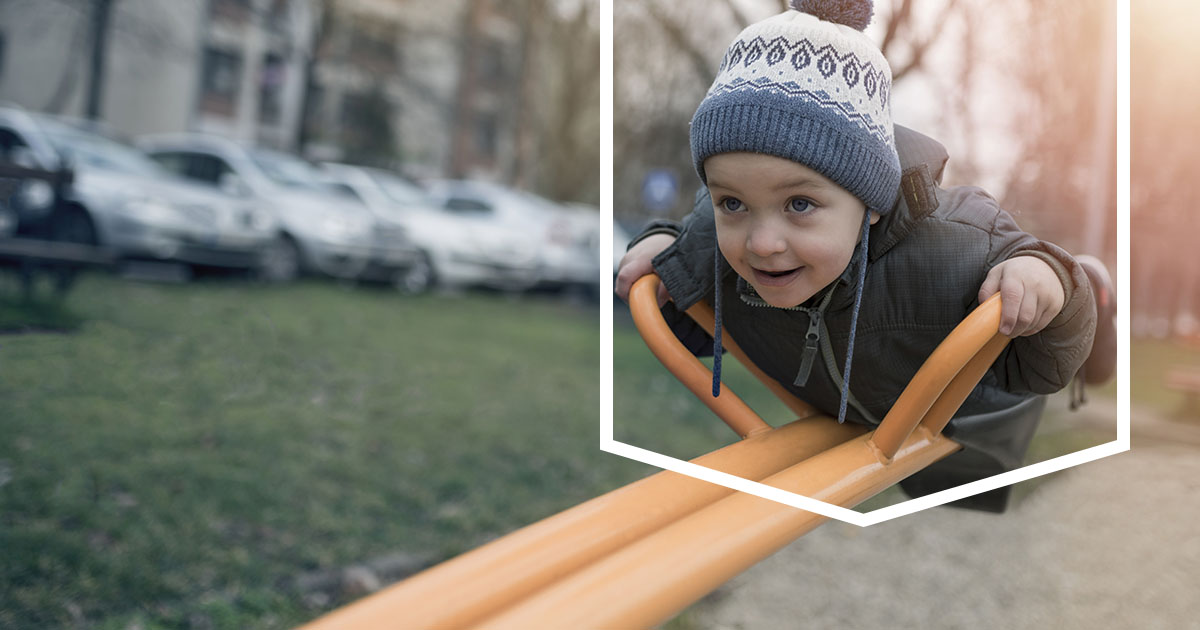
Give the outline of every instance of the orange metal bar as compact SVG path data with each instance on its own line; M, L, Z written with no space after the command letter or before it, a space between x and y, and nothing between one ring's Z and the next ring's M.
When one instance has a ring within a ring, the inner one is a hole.
M927 413L922 421L921 426L936 434L941 432L961 405L1002 351L1010 340L1006 337L997 333L953 379Z
M892 457L907 437L922 420L963 367L997 336L1001 309L999 294L985 301L957 326L926 360L874 432L872 440L885 457ZM951 415L961 403L960 399L950 411Z
M751 361L732 336L727 331L723 331L723 347L728 351L795 414L798 419L819 414L818 410L794 395L776 380L770 377ZM711 335L715 332L715 319L712 308L704 302L698 302L685 312ZM659 282L656 276L647 276L654 278L654 282ZM712 381L710 375L707 381Z
M711 371L676 340L662 316L657 303L656 290L660 281L656 276L650 275L637 280L630 291L629 304L635 324L652 352L687 388L740 436L745 437L754 433L769 430L770 426L733 392L726 390L718 397L713 397L711 390Z
M736 493L702 510L681 519L566 578L476 627L489 630L543 628L644 628L658 624L770 554L824 522L825 517L748 494ZM763 481L773 486L843 506L852 506L960 448L955 442L921 428L912 433L889 463L880 460L864 435L808 459Z
M586 565L682 517L733 493L730 489L671 472L660 472L512 533L309 623L303 630L351 630L402 627L410 629L467 627ZM827 418L807 418L745 439L694 460L697 464L750 479L762 479L812 455L865 433L864 428L834 423Z

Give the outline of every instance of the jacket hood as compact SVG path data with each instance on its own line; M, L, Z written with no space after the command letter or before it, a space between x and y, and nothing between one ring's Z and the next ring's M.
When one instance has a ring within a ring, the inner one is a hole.
M939 205L938 190L949 155L941 143L923 134L899 125L895 125L896 144L902 171L900 193L893 210L871 227L868 245L869 260L873 262L885 254L912 232L924 218L930 215ZM850 307L853 303L858 264L862 250L856 249L849 264L838 279L834 281L837 286L845 285L850 290L837 292L831 300L830 308L837 310ZM811 306L821 299L827 289L822 289L805 306Z
M918 132L895 124L896 143L901 165L901 191L892 212L882 217L871 229L870 242L868 246L870 260L874 261L888 251L912 231L920 220L932 213L938 206L937 190L943 176L949 157L945 147L937 141Z

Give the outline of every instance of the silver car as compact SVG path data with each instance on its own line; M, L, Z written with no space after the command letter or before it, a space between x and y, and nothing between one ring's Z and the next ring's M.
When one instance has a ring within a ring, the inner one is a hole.
M287 154L248 147L225 138L202 134L171 134L139 138L138 146L172 172L247 199L253 199L272 210L281 225L264 264L273 280L293 279L303 270L344 278L356 278L366 271L377 251L375 224L369 210L321 182L323 176L305 161Z
M457 288L480 286L511 290L530 288L541 276L541 268L528 235L525 231L490 221L479 213L450 211L439 207L423 190L394 174L383 170L339 164L324 164L324 168L335 181L351 190L383 221L396 222L404 226L420 251L420 262L409 269L404 280L406 290L417 292L428 290L434 286Z
M172 261L197 266L253 268L261 263L261 253L277 227L271 215L240 199L193 184L172 175L132 147L48 117L12 108L0 108L0 135L4 138L8 160L30 167L53 170L65 165L75 170L75 180L67 194L75 240L110 247L121 259Z
M531 287L558 289L577 289L593 294L599 286L599 213L577 209L569 209L537 195L488 182L465 180L442 180L429 183L430 196L445 208L485 221L494 229L515 230L524 235L524 255L534 257L539 273Z

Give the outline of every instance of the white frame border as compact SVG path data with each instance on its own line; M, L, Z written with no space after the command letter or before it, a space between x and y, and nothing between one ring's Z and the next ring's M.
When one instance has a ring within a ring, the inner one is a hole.
M600 0L601 70L601 274L601 297L599 311L601 326L600 449L604 451L852 524L864 527L1130 450L1129 329L1129 299L1118 301L1117 318L1118 341L1117 440L960 486L865 513L834 505L617 441L613 439L613 308L603 296L613 295L613 275L603 272L613 266L613 115L613 2L619 0ZM1129 113L1130 9L1129 0L1116 0L1117 76L1117 285L1129 293L1129 222L1130 210Z

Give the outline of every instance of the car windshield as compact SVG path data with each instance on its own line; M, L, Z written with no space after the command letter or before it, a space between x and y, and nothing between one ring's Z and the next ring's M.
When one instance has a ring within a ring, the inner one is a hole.
M254 150L249 153L253 161L267 177L277 184L290 188L321 192L340 196L342 193L326 183L327 176L305 161L287 154L264 150Z
M125 173L158 177L164 176L165 172L158 164L136 149L101 136L54 124L40 123L50 143L74 165L117 171Z
M422 190L397 176L381 171L372 170L367 172L372 179L383 191L390 200L398 204L413 206L424 206L430 203Z

